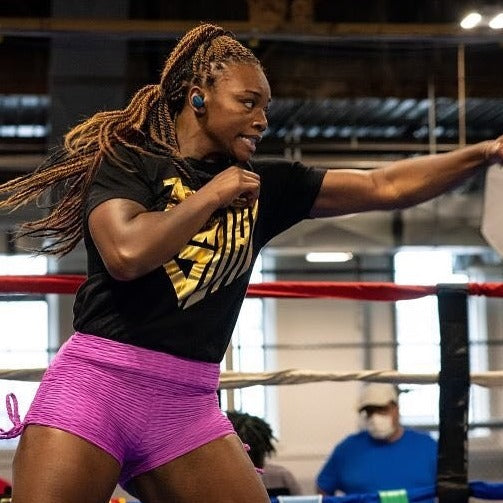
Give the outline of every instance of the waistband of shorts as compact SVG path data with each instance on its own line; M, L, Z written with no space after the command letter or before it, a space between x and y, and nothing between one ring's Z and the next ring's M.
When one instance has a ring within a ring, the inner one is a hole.
M218 363L198 361L140 347L89 334L75 332L64 344L62 348L65 354L90 360L94 360L101 365L105 364L126 369L129 372L133 372L155 378L172 380L181 384L198 384L217 390L220 372L220 367Z

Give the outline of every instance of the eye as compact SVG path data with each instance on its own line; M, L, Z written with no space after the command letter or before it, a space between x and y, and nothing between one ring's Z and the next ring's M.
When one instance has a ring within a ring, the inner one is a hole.
M248 99L243 101L245 107L250 110L255 106L255 101L251 99Z

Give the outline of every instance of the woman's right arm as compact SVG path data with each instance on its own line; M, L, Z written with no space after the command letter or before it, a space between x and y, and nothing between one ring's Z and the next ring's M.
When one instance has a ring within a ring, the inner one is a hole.
M143 205L129 199L110 199L100 204L90 212L88 223L92 238L111 276L118 280L126 281L135 279L146 274L167 262L177 254L204 225L216 210L231 205L233 201L242 196L246 198L248 206L253 206L259 194L260 180L258 174L235 167L231 167L217 175L208 183L192 195L168 211L149 212Z

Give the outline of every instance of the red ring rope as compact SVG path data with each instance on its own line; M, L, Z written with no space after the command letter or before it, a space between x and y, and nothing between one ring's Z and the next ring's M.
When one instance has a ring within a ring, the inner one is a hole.
M248 289L247 297L302 298L340 298L381 301L393 301L413 299L437 294L438 286L399 285L387 282L319 282L283 281L281 282L269 282L258 284L251 284ZM74 294L85 279L84 275L63 275L13 276L0 276L0 293L41 294L53 293L58 294ZM503 283L467 283L467 291L469 295L474 295L492 297L503 297Z

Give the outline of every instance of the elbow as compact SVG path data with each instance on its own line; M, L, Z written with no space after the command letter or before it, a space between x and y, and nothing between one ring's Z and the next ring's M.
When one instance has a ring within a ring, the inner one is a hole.
M385 170L375 170L370 173L370 177L372 182L372 192L375 196L374 209L379 210L386 210L403 209L412 205L407 196L400 189L389 176Z
M392 186L386 188L389 190L382 191L379 197L377 198L376 207L375 209L388 211L389 210L400 210L408 208L412 206L417 203L416 199L408 195L403 194L398 191Z
M386 209L392 209L401 210L409 208L418 204L422 202L426 199L416 195L404 195L398 196L400 195L393 194L389 201L388 208Z
M112 255L106 258L102 257L106 268L112 278L118 281L131 281L140 277L147 272L141 265L141 262L139 258L132 250L124 249L117 249Z

